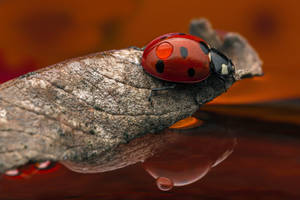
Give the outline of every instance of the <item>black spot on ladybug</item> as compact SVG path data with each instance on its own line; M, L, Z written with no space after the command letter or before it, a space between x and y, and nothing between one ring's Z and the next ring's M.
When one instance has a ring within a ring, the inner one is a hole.
M178 33L178 35L187 35L184 33Z
M205 54L208 54L210 50L206 43L201 41L199 44L200 44L200 48L202 49Z
M155 66L156 67L156 71L159 73L163 73L164 71L164 62L162 60L158 60Z
M195 74L195 70L192 68L188 69L187 73L188 71L188 76L191 77L193 77Z
M183 47L180 47L180 51L181 55L184 59L188 56L188 52L187 48Z

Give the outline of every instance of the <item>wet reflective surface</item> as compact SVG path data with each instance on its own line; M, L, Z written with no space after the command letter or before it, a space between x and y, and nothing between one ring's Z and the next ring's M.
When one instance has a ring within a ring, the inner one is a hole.
M300 186L300 100L287 100L282 101L248 105L208 105L194 115L197 119L201 119L203 123L189 129L167 129L168 134L173 134L177 138L153 157L146 160L144 164L138 164L114 171L96 174L81 174L72 172L58 164L48 169L38 170L34 165L25 167L21 169L23 177L1 176L0 181L0 199L98 199L102 198L109 199L161 199L165 198L180 199L286 199L300 199ZM167 191L160 191L158 187L162 189Z
M212 167L216 166L226 159L233 151L236 144L236 139L228 127L222 126L215 126L215 122L211 123L207 121L197 127L189 129L179 130L171 129L173 130L166 130L167 134L169 134L175 139L166 146L159 152L147 160L142 164L145 169L154 179L158 179L160 177L164 177L170 179L174 186L183 186L191 184L201 179L210 171ZM193 127L194 123L189 125Z

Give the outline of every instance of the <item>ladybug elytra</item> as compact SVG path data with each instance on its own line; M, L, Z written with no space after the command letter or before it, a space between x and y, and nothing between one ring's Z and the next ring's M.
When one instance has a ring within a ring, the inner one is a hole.
M214 48L210 48L204 40L198 37L181 33L170 33L161 36L153 40L145 47L142 59L142 65L145 71L151 75L159 79L171 82L180 83L198 83L208 78L211 73L216 73L220 79L224 80L224 76L230 75L234 73L234 66L231 61L223 54Z

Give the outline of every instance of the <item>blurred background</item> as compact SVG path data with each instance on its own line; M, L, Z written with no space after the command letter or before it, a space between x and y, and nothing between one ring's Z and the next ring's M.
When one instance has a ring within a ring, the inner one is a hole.
M281 99L300 98L300 83L299 72L300 56L298 55L300 43L300 26L299 22L300 16L299 8L300 4L298 0L288 0L284 1L274 0L229 0L225 1L193 0L178 1L172 0L137 0L107 1L91 0L87 1L73 0L29 0L25 1L19 0L0 0L0 83L30 71L56 63L66 59L104 50L125 48L129 46L143 46L157 36L169 32L187 32L190 20L196 18L204 17L210 20L214 28L228 31L237 32L246 37L259 54L264 63L265 76L238 82L224 95L216 99L213 103L248 103Z

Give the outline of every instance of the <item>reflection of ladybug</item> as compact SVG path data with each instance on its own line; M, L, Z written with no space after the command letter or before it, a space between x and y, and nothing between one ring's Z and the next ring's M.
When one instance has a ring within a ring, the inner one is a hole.
M146 72L155 77L166 81L180 83L197 83L204 80L212 73L216 73L220 79L224 80L224 76L230 75L234 73L234 67L231 60L214 48L210 48L204 40L195 36L179 33L170 33L159 37L150 42L145 48L142 59L142 66Z

